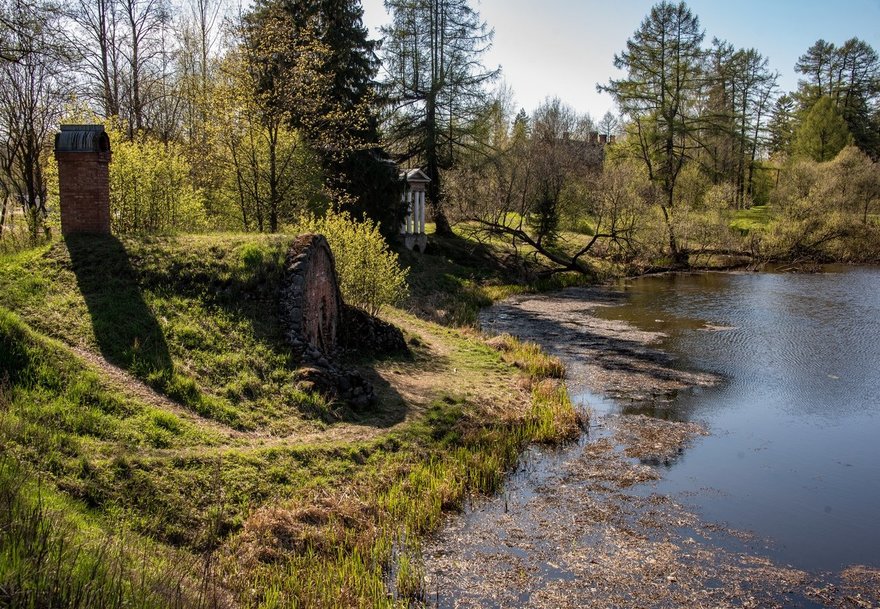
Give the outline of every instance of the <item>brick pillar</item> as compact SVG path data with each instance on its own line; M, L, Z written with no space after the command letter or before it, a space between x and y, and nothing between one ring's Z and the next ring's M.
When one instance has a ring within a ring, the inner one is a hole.
M78 233L110 234L109 171L111 155L108 137L102 125L61 125L61 133L56 135L55 156L58 163L62 235Z

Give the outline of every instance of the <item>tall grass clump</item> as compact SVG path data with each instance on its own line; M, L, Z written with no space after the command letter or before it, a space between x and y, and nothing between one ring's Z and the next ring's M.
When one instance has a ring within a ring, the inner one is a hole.
M133 561L125 553L121 540L114 540L101 533L91 533L67 510L63 509L63 500L43 491L18 464L7 456L0 459L0 607L9 608L63 607L67 609L111 609L133 607L148 609L175 606L210 606L185 598L181 579L163 591L157 584L164 577L138 569L152 567L152 561Z
M560 359L544 352L540 346L535 343L521 341L508 334L501 334L489 340L489 344L500 351L504 361L522 370L529 377L533 379L553 378L560 379L564 376L565 370L564 365Z
M267 528L277 544L296 551L256 567L257 576L243 579L255 582L240 598L246 603L262 607L364 608L422 606L428 593L421 555L422 539L442 526L444 514L461 508L471 496L497 493L528 443L555 444L576 439L583 422L571 403L564 385L558 378L565 372L560 361L541 352L539 348L506 335L503 339L509 353L518 353L531 390L531 405L501 418L488 418L478 405L448 395L433 401L421 422L395 436L399 450L376 452L373 473L356 481L348 488L323 504L336 506L328 516L295 505L288 509L289 518L275 519L284 525ZM230 563L240 566L244 562L234 555ZM241 555L254 556L252 550Z
M362 308L375 316L383 305L396 305L408 295L407 271L400 267L397 254L390 250L377 225L367 218L357 221L345 212L337 213L330 210L324 217L308 216L293 227L296 233L319 233L327 238L334 255L340 288L344 299L347 303Z

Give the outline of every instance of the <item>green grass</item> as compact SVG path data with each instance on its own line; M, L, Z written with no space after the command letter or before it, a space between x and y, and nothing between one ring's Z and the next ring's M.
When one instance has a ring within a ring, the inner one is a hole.
M748 209L734 211L733 218L730 223L730 227L744 234L757 229L765 229L773 219L773 213L771 208L766 205L755 205Z
M488 346L474 332L448 328L401 311L388 311L389 319L403 328L414 351L410 357L360 362L373 377L382 400L375 412L357 416L296 388L297 369L282 341L276 306L284 238L224 235L56 242L0 256L0 502L0 593L0 606L78 606L70 597L85 598L84 607L220 606L208 589L221 585L221 594L243 607L400 607L424 595L421 540L441 523L444 512L460 508L470 494L496 492L527 442L560 442L577 436L579 421L558 380L562 366L533 347L508 338L503 352ZM460 303L459 321L473 320L477 307L523 287L508 281L502 267L481 271L468 243L456 242L443 258L413 260L421 293L437 302ZM80 357L77 349L99 355L178 403L156 401ZM422 379L415 398L402 398L401 379ZM445 294L453 286L470 287L463 299Z
M296 368L285 346L276 311L285 240L281 237L191 236L119 241L115 238L85 237L59 242L0 258L0 305L19 314L38 331L102 354L108 361L123 368L199 414L243 430L267 429L276 434L300 428L306 422L319 426L334 416L328 404L318 397L296 390Z

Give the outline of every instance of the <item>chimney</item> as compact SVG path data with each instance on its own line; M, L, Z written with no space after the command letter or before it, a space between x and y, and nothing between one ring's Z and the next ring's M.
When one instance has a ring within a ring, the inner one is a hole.
M58 163L61 221L63 235L78 233L110 234L109 165L111 158L109 138L102 125L61 125L61 132L55 135L55 157Z
M599 143L603 146L607 144L607 134L600 134L599 137Z

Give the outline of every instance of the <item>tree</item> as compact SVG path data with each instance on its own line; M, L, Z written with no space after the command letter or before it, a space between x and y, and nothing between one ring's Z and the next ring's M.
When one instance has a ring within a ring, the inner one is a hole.
M771 257L826 259L860 261L875 258L880 251L880 225L871 221L870 213L876 212L880 197L880 167L864 153L853 146L847 146L831 161L818 163L808 158L796 159L783 175L774 193L774 206L779 215L777 221L771 224L764 248Z
M286 89L290 95L274 97L273 102L286 112L290 126L298 130L320 156L330 197L359 218L365 213L378 222L385 234L396 233L406 211L401 201L398 173L379 146L378 119L374 110L375 78L378 67L377 46L362 23L362 9L359 0L262 0L247 18L249 29L262 32L258 37L249 36L262 41L254 50L259 61L271 67L264 74L261 90ZM305 56L296 49L302 49L303 37L312 37L322 47L320 92L316 95L314 84L303 78L292 78Z
M204 150L208 118L208 101L219 61L221 22L224 16L224 3L216 0L188 0L185 11L181 16L181 24L177 32L179 44L177 51L180 87L185 107L184 115L185 131L190 142L197 149Z
M50 140L72 91L70 63L63 50L54 44L58 35L57 14L45 5L13 0L2 11L15 26L6 32L8 48L15 49L15 56L12 61L0 61L0 195L3 199L0 217L0 232L11 207L17 205L25 215L33 238L37 237L39 228L47 217L47 181L45 171L46 156L51 153Z
M857 38L851 38L839 46L820 40L810 47L804 55L800 57L795 67L806 78L799 81L798 97L803 112L807 112L823 95L832 98L836 107L840 111L857 146L875 158L880 156L880 125L877 121L874 109L880 99L880 58L875 50L867 43Z
M627 49L614 57L614 67L628 71L627 77L619 80L611 79L608 85L597 87L611 94L630 123L629 141L633 144L633 153L644 163L650 180L659 187L661 196L659 202L667 229L670 253L675 263L686 263L687 255L679 245L672 220L677 179L694 144L691 138L700 122L696 109L696 97L703 83L702 63L704 54L700 46L704 36L697 19L683 2L676 4L664 1L653 7L636 32L627 42Z
M728 43L715 39L710 53L709 70L707 74L708 96L702 142L706 148L711 163L708 167L713 183L718 184L723 181L729 181L735 185L733 203L740 208L752 196L756 161L759 150L764 143L770 104L778 75L768 69L768 60L755 49L736 49Z
M123 23L125 24L123 54L125 60L126 78L125 100L127 107L126 121L130 140L136 133L145 129L149 103L152 102L151 87L155 81L157 71L153 62L161 53L160 34L164 26L170 19L170 12L164 0L119 0Z
M402 163L419 162L430 178L427 197L438 234L451 234L451 228L443 208L443 172L454 167L461 153L480 147L471 130L484 111L489 99L485 86L497 77L498 70L487 70L482 64L482 57L491 45L493 33L465 0L386 0L386 8L392 13L392 24L383 29L385 76L383 88L387 108L386 137L397 160Z
M794 150L795 154L820 162L828 161L834 158L852 139L846 123L831 97L824 96L812 106L797 131L794 144Z
M163 142L153 136L142 136L134 140L128 140L109 123L108 127L113 153L113 161L110 165L110 197L112 228L114 233L153 233L163 231L181 231L198 232L206 227L205 211L202 193L192 185L190 168L181 145L173 142Z
M87 98L95 101L100 108L104 117L118 117L121 111L122 59L119 33L122 27L118 0L78 0L67 7L66 15L75 26L67 37L68 44L75 50L81 63L83 74L88 75L85 90Z
M620 122L618 118L614 114L609 111L608 110L599 122L597 126L599 133L605 135L609 140L612 136L616 135Z
M589 143L589 135L595 128L588 116L581 116L556 98L543 103L530 118L521 111L514 120L507 138L498 137L494 154L483 156L483 162L470 164L451 172L448 184L452 200L458 203L461 217L470 221L468 229L477 238L489 235L509 243L519 260L529 257L549 262L546 274L569 271L595 275L587 256L603 249L619 254L630 240L635 217L628 212L637 181L629 170L617 173L605 183L600 172L601 156L597 156L597 148ZM563 234L559 227L566 217L576 220L578 235Z
M314 185L320 174L301 134L292 128L286 103L277 103L277 96L303 94L308 97L301 100L301 109L310 103L321 104L320 95L330 76L321 69L324 49L314 37L304 36L299 42L300 61L289 68L292 72L285 77L309 84L314 92L310 101L306 87L290 92L261 89L261 82L272 67L259 63L257 54L248 55L258 42L250 41L225 57L215 85L212 130L215 142L224 153L217 160L225 168L226 190L232 190L242 227L246 230L277 232L282 223L293 221L298 214L307 210L308 204L320 198L316 192L320 187Z
M783 94L776 99L768 126L769 138L768 147L771 153L781 153L787 155L791 153L794 139L795 121L795 101L793 97L787 94Z
M835 45L819 38L795 64L795 70L808 78L799 82L802 97L814 101L825 95L830 95L834 92L832 84L838 63Z
M573 182L585 178L588 171L589 156L588 135L593 128L592 121L587 117L578 116L572 108L563 104L558 97L544 102L535 112L530 122L532 127L528 153L531 157L533 192L530 197L530 206L525 216L536 238L536 243L539 247L555 245L566 190Z

